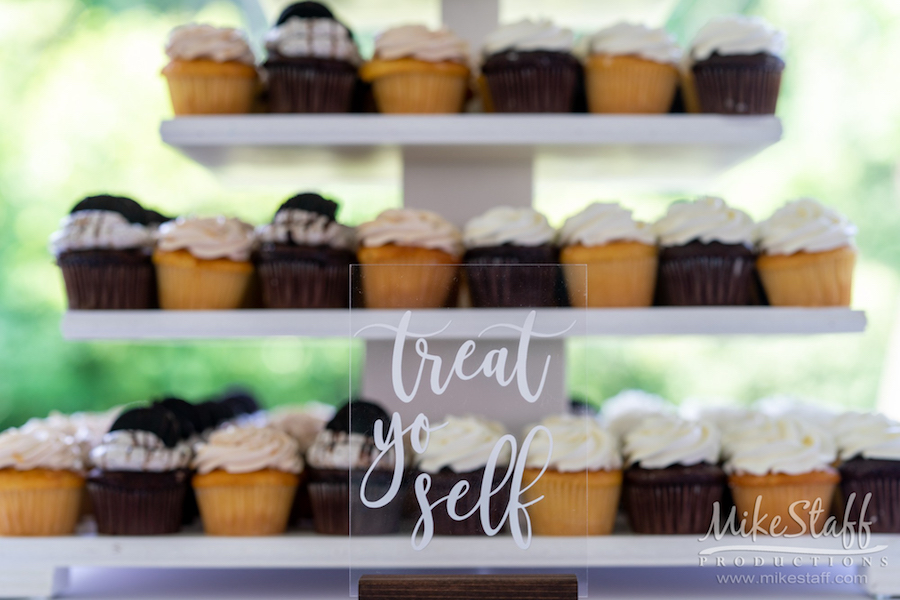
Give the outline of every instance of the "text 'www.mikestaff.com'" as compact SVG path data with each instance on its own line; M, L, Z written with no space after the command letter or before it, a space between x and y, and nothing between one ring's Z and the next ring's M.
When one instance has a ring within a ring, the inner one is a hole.
M786 573L746 574L722 574L716 575L717 584L746 585L815 585L830 584L867 585L867 578L866 574L850 574L824 572L820 573L796 573L792 574Z

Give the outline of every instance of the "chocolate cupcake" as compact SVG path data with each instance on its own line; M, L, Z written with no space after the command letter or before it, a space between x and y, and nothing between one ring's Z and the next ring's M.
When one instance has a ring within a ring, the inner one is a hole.
M556 233L544 216L529 208L497 207L469 221L464 228L463 239L467 249L463 259L473 307L550 307L559 305L557 285L561 278L558 250L553 242Z
M714 515L714 505L722 501L726 478L724 471L718 465L720 453L720 434L711 424L672 417L651 417L626 435L624 449L628 467L624 475L625 506L631 528L638 534L701 534L708 531Z
M136 202L128 198L103 195L85 198L61 221L60 228L50 237L50 247L62 271L70 310L98 309L102 310L155 308L156 304L156 291L154 270L150 257L153 245L153 230L148 224L148 213Z
M701 29L692 43L689 59L700 110L705 113L741 114L751 115L775 113L784 67L785 35L758 17L728 16L714 19Z
M185 493L188 480L188 468L192 455L189 445L182 437L183 425L168 409L159 405L149 408L140 408L127 411L118 418L100 445L91 452L91 461L94 466L88 477L88 488L93 504L99 533L111 535L154 535L177 533L181 528Z
M360 498L362 480L380 453L374 442L375 423L380 420L386 429L391 418L379 405L361 400L355 400L342 406L320 434L307 452L309 471L308 485L315 529L318 533L334 535L381 535L398 532L403 505L404 495L402 488L391 502L382 508L374 509L366 507ZM369 475L365 491L368 499L375 500L383 497L389 490L393 476L394 454L392 449Z
M280 309L329 308L349 308L350 288L350 265L356 262L354 231L335 220L337 204L314 193L304 193L287 200L277 211L272 223L260 227L257 232L261 245L255 256L255 262L260 277L264 307Z
M263 66L268 73L269 89L269 111L276 113L345 113L351 111L357 82L357 68L360 63L359 53L350 30L335 19L331 11L320 3L307 1L290 5L281 14L275 26L267 33L265 44L270 56Z
M748 305L751 298L755 260L754 244L755 224L745 212L729 207L721 198L705 197L691 202L679 202L672 205L665 216L654 224L654 231L658 235L660 247L656 295L656 304L674 306L719 305Z
M485 57L482 68L488 95L486 105L491 106L496 113L572 113L577 103L576 93L583 78L583 70L581 64L572 54L575 39L571 30L560 28L545 20L534 22L525 20L501 27L486 37L483 50Z

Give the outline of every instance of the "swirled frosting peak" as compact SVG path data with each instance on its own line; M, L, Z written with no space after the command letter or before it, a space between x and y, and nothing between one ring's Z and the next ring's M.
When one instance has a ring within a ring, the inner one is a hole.
M430 439L425 451L418 457L418 465L421 470L428 473L436 473L447 467L455 473L471 472L485 467L498 440L507 433L502 424L474 416L447 416L444 421L444 426L430 434ZM505 444L496 464L508 464L511 456L509 445Z
M517 22L501 26L486 37L483 46L483 51L485 55L506 51L542 51L571 52L574 45L574 34L570 29L558 27L548 20L533 21L526 19Z
M386 60L394 60L404 58L410 58L430 62L440 62L448 61L466 64L468 60L469 54L468 43L445 28L431 30L422 25L406 25L389 29L377 36L375 42L375 58Z
M309 211L298 209L284 209L277 212L272 223L260 226L257 230L257 236L260 242L264 242L310 246L326 246L343 249L351 249L355 246L355 242L353 229L323 215Z
M536 433L528 452L526 467L539 468L549 461L549 467L561 472L613 470L621 468L622 462L617 439L614 434L603 428L595 419L583 416L562 415L547 417L539 423L550 432L550 436L542 432ZM523 439L536 426L532 425L523 430Z
M191 23L177 27L170 32L165 51L170 59L190 60L205 59L220 62L236 61L250 65L255 64L255 59L243 31L232 28L219 28L206 24Z
M725 465L727 472L760 475L771 473L800 474L815 471L828 470L836 458L836 445L831 434L808 422L801 421L793 417L764 417L758 424L734 430L724 440L728 460Z
M559 242L561 246L579 245L588 246L598 246L618 241L631 241L651 245L655 244L656 238L650 226L633 218L632 213L615 202L603 203L593 203L577 214L567 219L559 232Z
M853 245L857 229L846 217L811 198L802 198L790 202L775 212L771 217L760 224L760 248L768 254L789 255L798 252L822 252Z
M850 460L854 458L890 460L900 460L900 423L889 419L885 415L874 413L846 413L835 419L833 427L841 460Z
M273 28L266 34L265 43L267 50L272 54L290 58L297 57L311 57L344 60L355 65L360 63L359 51L349 32L345 26L333 19L325 18L312 18L304 19L294 16Z
M722 55L750 55L760 53L767 53L782 59L786 48L786 38L784 32L776 29L762 18L734 15L714 18L701 28L692 42L691 57L698 61L707 59L715 53Z
M285 433L270 427L248 426L231 426L213 432L205 443L197 444L193 465L199 474L205 474L218 469L235 474L254 472L269 469L292 473L302 472L303 464L297 443Z
M248 261L256 241L254 227L236 218L219 217L211 218L181 217L174 221L167 222L160 226L158 248L163 251L186 250L196 258L208 260L225 258L236 261Z
M146 226L130 222L122 215L116 212L100 210L87 210L71 213L62 219L58 230L50 236L50 250L56 256L68 251L105 249L116 250L124 249L151 248L154 241L153 231Z
M538 246L552 242L556 234L555 230L549 224L545 216L530 208L501 207L491 209L482 215L472 219L464 226L463 237L466 247L471 248L497 246L507 244L522 246Z
M590 38L590 50L592 54L607 55L632 55L651 61L676 65L680 63L683 53L672 35L662 28L651 28L641 24L635 24L622 22L599 31Z
M82 452L72 437L65 435L62 431L49 428L36 428L26 431L13 428L0 434L0 470L9 468L21 471L39 469L79 471L83 470Z
M91 451L90 458L93 465L108 471L163 472L183 469L189 466L192 456L191 450L187 443L182 442L169 449L157 435L149 431L131 430L116 430L105 435L101 443Z
M657 416L645 420L637 427L626 434L624 441L624 453L628 464L648 469L660 469L675 465L691 466L703 463L716 464L719 459L721 447L720 433L711 423L700 421L692 421L673 416Z
M406 246L439 249L456 256L462 254L462 241L460 232L454 225L436 213L424 210L408 209L391 209L383 211L375 220L360 225L357 229L357 238L361 246L375 247L391 244Z
M676 246L686 244L695 240L704 243L719 242L723 244L740 244L749 245L754 243L756 226L751 218L745 212L728 206L720 197L703 197L693 201L677 202L671 205L665 215L652 226L662 246Z

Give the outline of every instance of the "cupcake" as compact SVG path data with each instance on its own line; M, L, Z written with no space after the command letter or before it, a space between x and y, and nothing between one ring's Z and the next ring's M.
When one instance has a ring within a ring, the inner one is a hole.
M283 11L274 27L266 34L265 43L269 56L263 66L268 74L269 110L274 113L345 113L351 111L357 79L357 68L361 61L357 47L348 28L335 19L331 11L320 3L307 1L290 5Z
M633 220L631 212L614 203L593 203L578 214L567 219L559 233L560 256L571 305L577 307L632 307L651 306L657 274L657 252L655 235L648 224Z
M589 38L589 54L586 60L585 75L588 106L591 113L667 113L672 105L679 79L678 68L682 53L673 36L662 29L627 23L620 23L600 31Z
M73 534L77 522L84 483L81 451L72 438L50 428L38 428L27 432L12 428L0 434L0 536L55 536Z
M272 223L257 228L257 235L260 245L254 260L260 279L264 308L287 309L318 308L347 308L350 304L350 266L356 262L355 237L352 229L338 223L335 219L337 204L316 194L304 193L293 197L283 203L276 213Z
M748 523L758 522L761 533L797 535L821 530L830 511L835 490L841 476L832 465L836 459L835 443L831 436L812 424L788 417L782 418L767 417L757 426L739 428L737 435L724 438L725 466L738 517L746 512ZM820 510L817 516L811 512Z
M457 267L462 254L461 234L456 227L435 213L423 210L407 209L390 209L380 213L375 220L360 225L357 229L358 248L357 253L361 268L361 282L366 308L438 308L455 304L459 281Z
M176 533L181 530L184 500L188 479L188 468L192 454L180 422L169 410L161 406L138 408L122 413L99 445L91 451L91 461L93 468L88 477L88 486L97 522L98 533L110 535L155 535Z
M841 498L845 507L849 506L848 519L859 526L862 506L866 505L865 519L870 522L871 533L900 533L900 423L879 414L848 413L840 416L835 422L835 434L840 456Z
M842 215L812 199L802 198L788 203L760 225L760 255L757 261L757 268L770 304L776 306L849 306L851 299L852 276L857 252L853 241L858 229Z
M155 275L150 257L154 241L152 227L148 226L147 211L134 201L128 198L104 195L89 197L79 202L61 222L60 227L50 238L50 249L61 269L71 310L95 309L105 310L154 308L156 304Z
M627 466L624 476L625 505L630 525L637 534L701 534L709 530L714 514L714 506L722 501L726 477L724 471L718 465L721 447L720 433L709 423L685 420L675 416L649 418L625 435L623 451Z
M211 218L181 217L176 220L165 223L160 227L158 244L153 256L159 287L159 304L162 309L181 310L235 309L242 307L248 299L254 267L250 261L255 242L254 227L237 219L221 217Z
M549 430L549 436L544 432L537 432L529 448L522 483L524 498L529 502L543 498L527 508L534 533L538 535L575 536L610 534L614 526L622 484L622 463L617 439L594 419L586 416L566 416L548 416L539 425ZM535 425L525 428L522 436L527 437Z
M296 442L287 435L271 427L243 426L231 426L212 432L207 441L197 445L193 466L196 472L192 480L205 532L210 535L243 536L277 535L285 531L303 465Z
M258 77L255 65L255 59L244 33L232 28L217 28L209 25L193 23L177 27L170 34L165 49L170 61L162 71L168 83L173 108L176 115L211 114L238 114L249 113L258 90Z
M487 36L483 46L484 59L482 70L489 95L489 102L495 112L504 113L568 113L573 111L577 102L577 91L584 71L580 63L573 55L574 36L571 30L558 27L546 20L536 21L525 20L502 26Z
M387 30L376 38L374 57L360 68L360 77L371 84L378 111L382 113L458 113L462 110L468 88L470 71L467 65L469 59L467 43L446 29L432 30L420 25L408 25Z
M455 504L455 516L449 515L447 503L439 504L431 513L435 535L487 535L482 526L480 509L466 518L461 518L475 509L482 491L487 466L496 444L507 432L501 424L474 416L448 416L444 420L441 428L431 432L427 447L418 457L418 470L430 477L431 485L427 493L428 502L432 504L448 496L455 485L462 481L467 482L469 489ZM488 514L491 527L499 527L505 516L510 492L508 480L504 482L511 455L509 445L504 445L498 457L491 484L493 490L497 490L490 498Z
M785 63L783 59L786 44L785 33L775 29L760 17L726 16L714 18L699 31L692 43L689 54L690 69L700 110L705 113L742 114L751 115L774 114L778 98Z
M471 220L465 225L463 236L466 252L463 259L473 307L549 307L558 305L557 291L559 254L554 242L556 233L543 215L530 208L497 207Z
M720 198L704 197L691 202L678 202L670 206L665 216L654 224L653 228L658 238L660 247L657 286L657 304L680 306L705 305L747 305L750 300L753 281L755 224L745 212L730 207Z
M377 509L366 507L361 500L361 482L381 452L375 445L374 434L376 423L380 420L386 431L391 418L379 405L361 400L354 400L341 407L332 419L318 435L307 453L310 470L308 486L315 530L320 534L341 535L382 535L398 532L403 505L403 494L399 493L385 506ZM394 453L391 448L368 475L365 492L368 500L373 501L383 498L390 488L394 472Z

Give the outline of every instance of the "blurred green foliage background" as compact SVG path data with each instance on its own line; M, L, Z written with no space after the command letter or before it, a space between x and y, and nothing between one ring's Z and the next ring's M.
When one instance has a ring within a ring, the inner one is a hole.
M166 61L161 47L170 28L192 20L259 29L234 2L193 0L0 0L0 429L55 410L100 409L171 392L193 399L213 394L231 382L250 385L268 406L316 400L333 403L347 396L349 342L343 340L227 342L184 344L69 343L61 339L58 322L65 307L63 284L45 244L60 218L84 195L101 192L125 194L169 214L224 212L258 223L268 220L281 200L303 186L230 187L159 140L158 126L171 112L160 70ZM871 323L865 335L812 338L614 339L572 341L572 391L597 403L629 386L646 389L675 401L748 403L770 394L789 394L831 406L898 410L900 337L894 330L900 269L900 213L898 202L900 136L900 3L895 0L662 0L658 16L685 43L711 15L739 11L760 14L789 33L790 47L779 113L785 123L785 140L702 188L662 194L624 194L599 182L538 182L536 203L556 224L591 200L618 198L647 220L658 217L673 198L713 192L762 219L789 198L812 195L848 214L861 228L854 305L867 311ZM415 13L398 0L337 0L332 3L369 48L376 26L365 17L377 13L381 23L439 19L435 2L415 2ZM398 181L390 185L338 181L322 191L343 201L343 220L356 224L401 201ZM503 0L503 17L576 15L579 1Z

